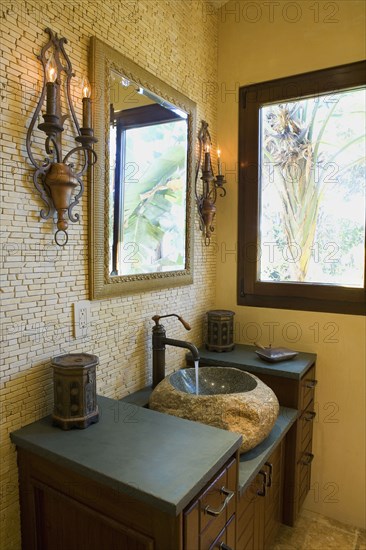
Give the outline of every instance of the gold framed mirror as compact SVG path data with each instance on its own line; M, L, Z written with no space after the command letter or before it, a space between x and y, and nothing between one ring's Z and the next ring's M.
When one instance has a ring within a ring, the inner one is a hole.
M196 123L196 104L188 98L111 47L92 36L91 42L90 71L94 91L93 106L95 135L100 139L94 147L99 159L97 165L92 169L89 202L89 262L91 299L99 299L193 283L193 220L194 138Z

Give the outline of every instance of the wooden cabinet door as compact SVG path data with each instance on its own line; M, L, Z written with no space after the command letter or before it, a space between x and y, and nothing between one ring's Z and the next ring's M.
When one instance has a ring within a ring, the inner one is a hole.
M153 539L127 526L122 524L83 504L45 485L36 484L34 488L35 515L37 527L37 550L79 550L85 548L89 550L100 550L105 547L115 550L154 550L154 544Z
M282 508L283 486L283 471L284 463L283 442L282 442L273 453L265 464L265 467L268 471L268 480L264 511L264 548L270 548L271 545L275 537L282 522Z
M74 471L23 449L18 449L19 478L21 510L22 550L99 550L103 549L126 550L181 550L182 530L182 517L167 514L154 507L137 500L130 495L117 491L90 478L85 477Z
M257 480L255 480L238 499L237 526L237 544L236 546L237 550L254 550L254 529L255 501L257 497Z
M238 509L237 532L237 550L264 550L264 530L265 482L264 471L258 474L253 482L240 498Z
M282 504L283 488L284 444L282 441L263 466L251 485L241 496L238 503L237 532L237 550L269 550L276 535L282 519Z

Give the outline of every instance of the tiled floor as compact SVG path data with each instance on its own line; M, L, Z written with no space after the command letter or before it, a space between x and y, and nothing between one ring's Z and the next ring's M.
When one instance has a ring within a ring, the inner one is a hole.
M305 511L303 511L294 528L282 525L272 550L329 550L333 549L342 550L366 550L366 531L339 522L322 516Z

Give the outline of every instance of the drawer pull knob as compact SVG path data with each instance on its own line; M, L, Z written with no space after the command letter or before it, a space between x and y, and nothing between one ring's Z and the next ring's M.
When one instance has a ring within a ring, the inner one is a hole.
M316 414L316 412L314 411L309 411L305 413L304 417L303 417L305 421L311 421L315 418Z
M311 388L311 389L315 387L317 385L318 381L314 379L312 380L307 380L305 384L306 389L307 388Z
M262 488L263 489L257 490L257 495L260 496L266 496L266 488L268 485L268 475L266 471L260 470L258 473L258 475L263 475Z
M301 464L306 465L304 466L309 466L313 460L314 458L314 454L310 452L306 452L305 454L304 452L304 456L301 460Z
M226 497L220 508L216 509L213 509L208 505L205 507L204 512L210 515L214 516L218 516L221 514L235 494L235 492L229 490L224 487L220 488L220 493L226 495Z
M219 548L221 550L232 550L231 547L227 546L224 542L221 542Z
M272 482L273 466L271 463L267 462L265 462L265 465L268 467L269 471L268 480L266 485L269 489L272 485Z

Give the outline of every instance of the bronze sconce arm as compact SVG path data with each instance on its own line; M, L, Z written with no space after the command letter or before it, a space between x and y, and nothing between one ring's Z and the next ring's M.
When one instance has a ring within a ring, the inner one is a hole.
M33 182L47 208L40 211L41 218L47 220L57 211L57 231L55 235L55 242L62 247L67 243L68 238L67 231L69 221L76 223L79 219L79 215L72 212L82 195L84 190L82 178L89 166L95 164L97 157L91 146L98 140L94 137L91 125L91 88L88 80L85 76L82 83L83 93L83 127L79 126L70 94L70 82L74 75L70 60L65 51L64 46L68 41L64 38L59 38L51 29L47 28L49 39L38 57L43 67L43 85L41 95L27 132L26 145L29 158L35 169L33 176ZM46 134L44 147L47 156L41 161L37 161L32 152L31 145L33 130L46 99L46 110L43 114L44 121L37 127ZM77 134L74 140L79 144L63 156L61 134L64 130L64 123L69 117L73 123ZM63 85L61 73L65 73L65 102L71 115L61 113L61 92ZM76 171L73 163L67 163L70 157L77 153L83 153L83 162L80 170ZM64 240L59 240L62 233Z
M195 179L195 195L200 221L200 228L204 235L206 247L210 244L211 235L214 230L213 221L216 211L216 206L215 206L218 190L223 198L226 194L226 190L223 185L227 182L221 172L221 163L220 152L218 149L218 174L215 179L212 167L211 158L211 148L212 144L207 122L202 119L200 131L198 135L199 145L199 153ZM202 174L200 179L202 180L202 193L198 189L198 183L199 173L202 168Z

